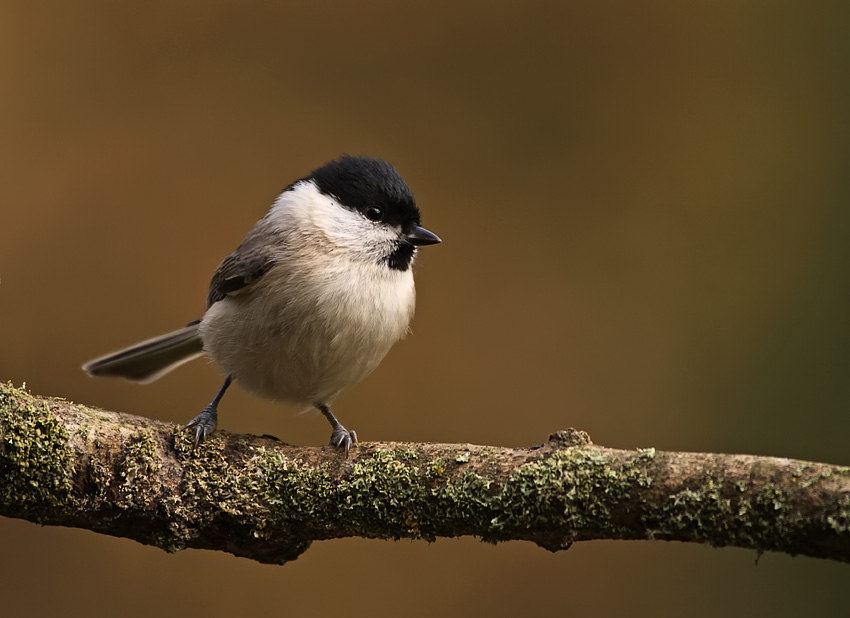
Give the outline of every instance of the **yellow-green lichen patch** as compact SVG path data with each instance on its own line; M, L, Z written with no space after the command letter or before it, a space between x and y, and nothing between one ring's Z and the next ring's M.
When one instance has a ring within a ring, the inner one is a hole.
M338 489L344 498L339 505L338 519L350 521L354 529L366 534L378 527L383 529L383 538L418 537L420 528L427 523L428 517L426 497L430 491L418 465L413 464L413 458L404 453L399 456L394 451L376 450L368 457L362 458L356 462L349 477L341 482ZM411 535L408 520L415 520L417 524L415 534Z
M275 513L277 531L288 526L289 531L299 530L321 538L323 530L385 538L420 538L432 540L441 535L482 534L488 542L517 537L517 533L531 529L556 531L550 546L561 546L570 541L565 531L603 528L613 520L613 510L627 499L634 488L652 484L644 466L653 458L654 452L647 450L613 468L604 454L593 449L565 448L522 466L502 485L482 476L472 468L456 467L450 470L441 463L430 462L422 468L409 458L394 451L377 449L356 461L341 481L327 468L304 470L272 454L265 463L262 492Z
M688 531L695 539L704 539L709 532L715 540L712 544L721 545L726 543L729 532L729 518L736 509L742 518L750 517L748 501L741 501L737 506L733 506L731 499L725 496L722 491L722 483L709 474L700 483L669 495L661 507L653 508L643 517L650 538L664 538L676 530L680 532ZM717 529L718 524L725 526L727 530Z
M441 459L436 459L436 460L429 462L426 468L426 477L429 479L434 479L434 480L442 478L446 474L446 469L444 464Z
M772 482L761 481L757 486L741 481L728 481L718 474L706 474L700 479L692 480L688 487L670 495L663 501L645 504L641 520L649 538L670 538L698 541L717 547L732 545L760 549L781 549L786 552L795 542L794 537L804 538L803 530L812 528L810 517L800 507L793 482L802 485L811 481L802 474L805 470L799 469L792 473L791 487L779 480ZM831 506L819 524L839 532L850 520L850 499Z
M508 480L498 498L498 516L493 520L487 540L516 538L517 533L525 529L551 531L546 548L557 549L568 546L574 536L588 530L609 529L616 536L620 532L614 529L614 511L628 500L636 486L647 486L652 483L643 464L654 456L650 451L642 452L621 465L613 465L606 453L592 449L569 448L553 452L551 456L522 465Z
M118 468L118 475L121 479L119 490L120 494L118 500L123 506L132 507L138 507L149 506L151 501L159 498L158 484L160 483L159 474L161 465L159 456L150 430L138 430L130 436L121 448L121 456Z
M46 522L59 516L70 500L71 484L71 454L67 445L68 437L63 425L51 413L46 403L7 383L0 383L0 508L5 515L25 517L31 521Z
M441 465L426 466L427 471L420 470L410 452L376 449L369 454L359 457L342 479L338 479L336 467L331 464L311 469L300 468L276 453L270 453L265 463L262 492L272 508L278 528L319 538L344 529L350 533L382 538L433 538L433 534L423 530L430 530L440 508L429 499L434 481L446 472Z
M227 548L231 542L237 547L249 542L241 537L262 540L269 556L256 558L269 562L280 563L294 559L311 544L297 527L278 515L287 512L287 507L281 500L282 491L276 490L281 478L285 478L285 470L292 468L286 456L273 449L241 445L236 448L227 448L227 441L220 435L215 435L194 451L181 431L175 430L173 434L178 463L182 466L183 474L178 490L180 499L170 506L173 520L180 523L173 533L173 546L188 545L198 546L195 542L202 529L206 539L219 539L217 548ZM309 492L306 483L297 485L297 493L301 495ZM244 524L246 520L260 522L254 529L247 530Z
M239 459L228 453L225 442L220 436L214 436L208 440L199 448L189 452L182 460L184 474L181 484L181 493L186 506L190 507L195 502L214 507L216 511L200 511L191 515L196 518L232 516L240 517L255 509L252 497L256 496L257 482L251 473L246 474L245 465L249 462Z
M850 495L844 495L835 506L834 512L826 517L826 522L833 531L839 534L846 534L850 529Z

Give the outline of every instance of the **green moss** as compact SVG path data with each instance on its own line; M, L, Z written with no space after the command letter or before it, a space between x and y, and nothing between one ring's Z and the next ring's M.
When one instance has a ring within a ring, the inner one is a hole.
M56 518L69 503L71 488L71 453L67 445L68 437L63 425L56 419L45 402L34 398L24 390L13 387L11 383L0 383L0 488L0 506L4 514L23 517L35 522L44 522Z

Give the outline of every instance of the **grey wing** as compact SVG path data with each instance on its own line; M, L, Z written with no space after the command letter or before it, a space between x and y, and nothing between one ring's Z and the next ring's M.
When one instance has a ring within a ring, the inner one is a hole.
M257 281L271 269L278 262L267 246L259 242L255 234L251 233L234 252L225 258L219 266L211 279L207 301L207 308L229 295L246 287Z

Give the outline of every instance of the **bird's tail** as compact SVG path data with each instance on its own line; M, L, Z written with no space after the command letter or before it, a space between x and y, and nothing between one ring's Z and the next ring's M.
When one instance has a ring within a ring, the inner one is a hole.
M203 354L202 343L199 333L199 320L179 330L151 339L91 361L83 365L83 370L92 376L103 377L120 377L134 382L147 383L155 380L179 366Z

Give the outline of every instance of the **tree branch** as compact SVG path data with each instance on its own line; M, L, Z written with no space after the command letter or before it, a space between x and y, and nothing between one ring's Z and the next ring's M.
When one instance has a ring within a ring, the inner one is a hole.
M567 549L573 541L596 539L665 539L778 551L850 562L850 468L788 459L740 455L618 450L593 445L585 433L571 429L553 434L545 445L517 449L461 444L362 443L352 449L352 459L345 460L331 448L290 446L268 438L219 432L193 454L188 436L175 425L31 395L8 384L0 384L0 514L45 524L81 527L174 551L188 547L221 550L263 562L280 563L294 559L315 540L347 537L436 539L441 536L476 535L489 542L513 539L530 540L550 550Z

